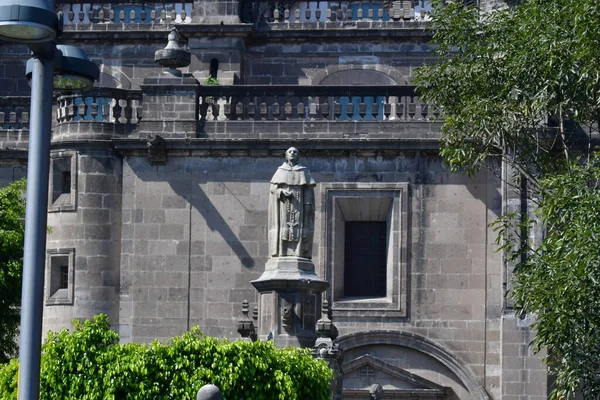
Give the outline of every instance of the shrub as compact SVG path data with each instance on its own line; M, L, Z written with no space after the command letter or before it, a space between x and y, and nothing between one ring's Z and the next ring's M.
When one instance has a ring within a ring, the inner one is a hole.
M118 334L110 329L108 318L104 315L99 315L92 320L83 322L75 321L73 333L66 330L50 333L42 349L40 399L59 399L63 400L80 399L126 399L136 400L159 399L194 399L199 388L208 383L217 385L227 400L276 400L325 400L330 398L329 384L332 374L325 362L313 359L308 350L295 348L277 349L272 342L252 342L220 340L202 335L198 327L169 340L166 345L156 341L148 345L134 343L118 345ZM16 386L18 366L17 359L0 368L0 399L16 399Z

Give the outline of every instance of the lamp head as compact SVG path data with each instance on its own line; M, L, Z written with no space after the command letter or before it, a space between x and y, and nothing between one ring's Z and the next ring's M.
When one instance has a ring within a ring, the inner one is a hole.
M56 14L46 0L0 0L0 40L24 43L36 43L50 41L56 38L62 32L62 14Z
M99 68L95 63L91 62L84 51L78 47L69 45L58 45L55 60L54 89L60 91L83 91L91 89L94 83L99 77ZM27 60L26 71L27 78L31 80L31 76L33 69L33 59Z

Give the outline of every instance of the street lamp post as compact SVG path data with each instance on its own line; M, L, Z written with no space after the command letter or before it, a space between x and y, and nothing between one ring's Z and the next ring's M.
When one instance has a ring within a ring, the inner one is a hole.
M99 74L98 67L89 61L83 51L73 46L56 46L52 40L61 33L62 23L61 16L54 14L54 1L36 0L19 0L19 4L13 0L0 0L0 39L28 44L34 55L27 63L27 75L31 82L30 134L29 139L26 199L25 234L21 312L20 347L19 400L34 400L39 398L40 358L41 353L44 277L46 242L48 189L51 134L51 121L53 90L84 90L91 87Z
M41 347L44 277L48 190L51 118L53 89L53 60L43 57L35 57L33 63L31 99L30 129L28 156L26 203L25 233L21 311L20 346L19 400L38 399L39 394L40 361Z

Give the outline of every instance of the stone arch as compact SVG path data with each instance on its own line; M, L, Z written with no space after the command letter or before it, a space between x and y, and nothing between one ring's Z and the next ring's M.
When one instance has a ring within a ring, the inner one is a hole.
M400 347L405 347L422 353L436 360L454 373L467 390L473 399L482 400L489 400L490 398L485 389L477 379L467 365L449 351L437 343L420 335L404 331L367 331L347 335L340 337L336 341L345 352L356 348L365 347L376 345L388 345Z
M361 75L368 75L373 79L368 82L382 82L374 84L393 85L405 85L409 84L408 80L394 67L378 64L345 64L343 65L335 65L329 66L318 72L312 77L312 85L316 86L325 84L354 85L360 85L360 82L357 83L352 81L352 71L363 71ZM334 75L343 79L336 79L340 83L326 83L333 80Z

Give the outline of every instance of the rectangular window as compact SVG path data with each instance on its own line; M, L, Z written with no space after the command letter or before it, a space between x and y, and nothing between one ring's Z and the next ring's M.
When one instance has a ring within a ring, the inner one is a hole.
M407 318L408 276L408 219L407 200L408 184L404 183L337 182L322 185L322 209L324 214L322 218L325 223L322 240L324 244L323 270L330 284L330 295L333 316L359 320L377 317L386 318Z
M77 156L76 152L68 151L52 152L50 165L49 196L49 212L74 211L76 208L76 188L77 166Z
M386 297L387 246L387 225L385 221L361 222L345 222L344 289L344 297Z
M74 285L73 286L74 279L74 259L75 251L72 247L65 249L49 249L47 252L46 281L46 305L73 305Z

